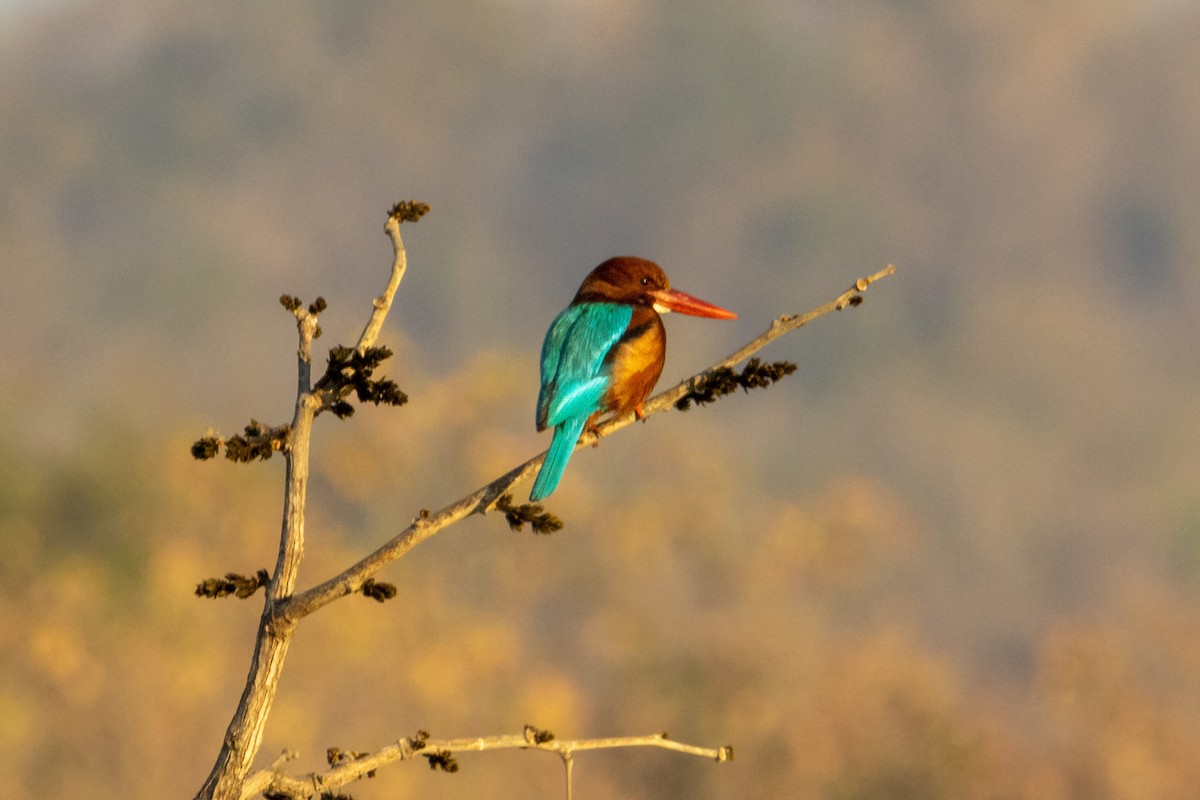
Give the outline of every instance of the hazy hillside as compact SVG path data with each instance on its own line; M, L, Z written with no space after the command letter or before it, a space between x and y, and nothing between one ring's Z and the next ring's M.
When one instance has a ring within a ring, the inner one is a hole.
M409 407L319 423L307 585L322 579L429 507L442 506L547 445L532 429L536 356L544 328L596 262L622 252L658 259L679 287L740 312L736 324L671 319L666 384L733 350L780 315L824 303L860 276L895 261L900 272L871 290L867 303L781 341L764 355L796 361L799 373L771 390L652 420L578 457L550 505L569 527L549 540L510 534L499 519L470 520L389 570L408 605L344 601L300 632L262 757L299 748L302 770L317 766L326 746L371 749L422 727L446 736L515 731L528 721L572 737L667 730L680 739L736 746L737 761L719 767L659 753L586 758L577 769L579 797L1187 798L1200 782L1200 428L1199 312L1200 11L1183 2L749 2L705 9L683 2L202 4L113 1L23 5L0 18L0 368L8 420L0 440L0 710L1 782L16 796L158 797L188 795L208 770L243 680L258 602L198 602L190 593L199 578L272 563L281 467L194 463L187 445L204 431L290 417L295 342L279 294L328 298L323 345L350 339L385 277L391 251L380 227L393 200L425 199L434 213L406 233L411 267L386 336ZM355 798L559 796L559 765L533 753L465 758L460 776L400 767L353 791Z

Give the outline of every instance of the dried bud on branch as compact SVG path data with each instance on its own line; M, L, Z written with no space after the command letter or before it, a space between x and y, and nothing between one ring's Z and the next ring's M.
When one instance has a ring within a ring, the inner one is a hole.
M359 591L365 596L381 603L394 598L397 593L397 589L394 584L377 581L372 578L368 578L363 583Z
M512 495L506 493L497 500L495 508L505 514L506 521L513 531L522 531L525 523L529 523L534 533L547 535L560 530L563 526L562 521L554 515L544 511L540 504L528 504L514 505Z
M267 586L270 581L270 576L267 570L261 568L254 576L249 577L236 573L228 573L222 578L210 578L198 583L194 594L199 597L218 598L233 594L240 599L246 599L250 597L260 588Z
M694 380L688 392L675 402L675 407L683 412L693 404L702 405L715 401L719 397L729 394L740 388L746 391L753 388L765 388L787 375L792 374L797 368L795 364L785 361L779 361L764 365L758 358L751 358L740 373L729 367L722 367L703 374Z
M394 219L398 222L417 222L419 219L430 211L430 205L414 200L397 202L389 211L389 219Z

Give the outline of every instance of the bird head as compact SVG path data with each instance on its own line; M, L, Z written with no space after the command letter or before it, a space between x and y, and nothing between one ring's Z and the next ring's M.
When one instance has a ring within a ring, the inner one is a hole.
M660 314L672 311L694 316L724 319L736 319L735 313L671 288L669 279L656 263L636 257L622 256L609 259L598 266L585 278L573 302L600 302L619 303L652 308Z

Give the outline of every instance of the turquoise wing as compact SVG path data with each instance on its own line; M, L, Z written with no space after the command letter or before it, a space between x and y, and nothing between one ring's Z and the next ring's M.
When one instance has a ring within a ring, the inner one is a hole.
M538 399L536 420L538 430L559 425L568 420L585 419L600 408L602 399L610 384L611 378L603 368L604 359L628 328L633 312L632 306L604 303L582 303L568 308L555 319L547 333L541 353L541 386Z

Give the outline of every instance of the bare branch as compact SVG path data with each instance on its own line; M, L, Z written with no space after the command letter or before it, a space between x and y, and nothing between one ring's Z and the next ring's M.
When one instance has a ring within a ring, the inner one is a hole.
M397 291L406 271L406 253L400 233L400 226L403 221L416 221L430 210L428 205L414 201L398 203L391 209L384 229L391 239L394 247L394 259L390 277L383 293L373 300L374 309L355 348L361 353L373 345L378 338Z
M312 342L320 333L317 316L327 307L322 297L305 309L298 298L284 296L280 302L296 316L299 339L297 358L297 392L293 419L283 448L286 461L284 508L277 564L267 590L254 651L242 696L229 724L218 758L196 798L224 798L236 795L260 747L295 624L278 608L293 593L303 552L310 444L313 421L325 402L320 392L315 392L312 382ZM405 270L404 248L398 232L401 220L415 220L428 211L428 206L413 202L394 206L385 227L393 241L396 255L388 286L375 303L375 307L359 341L360 353L372 345L377 337Z
M509 749L540 750L557 753L567 763L574 754L591 750L633 747L656 747L722 762L733 759L732 747L707 748L670 740L664 732L638 736L577 740L560 740L530 735L533 726L527 726L524 734L438 740L422 737L402 739L375 752L342 761L327 771L298 777L287 776L282 773L283 759L248 778L242 788L241 799L246 800L268 792L301 797L313 796L340 788L365 777L386 765L434 754L445 758L454 753Z
M247 781L246 776L259 749L291 638L298 620L338 598L359 590L381 602L395 591L389 584L366 583L385 565L447 527L472 514L492 510L512 485L533 473L543 463L544 452L435 514L423 511L406 529L339 575L300 594L293 594L303 553L305 511L312 426L316 415L345 387L312 383L312 342L321 332L316 319L326 305L321 298L305 309L298 298L284 296L280 301L295 315L299 334L296 404L292 424L271 429L252 422L246 443L260 445L253 457L265 458L272 451L282 450L287 462L283 518L277 564L269 583L246 684L214 766L197 798L251 797L268 790L305 797L357 780L382 764L406 759L427 746L431 765L450 770L454 765L452 751L516 748L556 751L566 764L569 794L572 755L582 750L649 745L726 761L733 754L729 748L709 749L669 741L665 735L561 742L528 727L524 736L433 741L406 739L381 751L334 764L329 771L300 780L281 775L282 760ZM895 271L890 267L861 280L835 300L806 314L779 318L762 335L717 364L644 402L641 417L666 410L714 370L739 364L773 340L832 311L859 304L869 284ZM385 229L393 243L395 255L387 288L373 303L373 310L354 350L363 358L372 351L406 270L406 255L399 231L400 222L418 220L429 208L414 201L393 206ZM527 521L546 533L556 520L534 505L515 506L506 501L504 510L511 525ZM608 420L581 440L581 447L630 425L636 417L630 416ZM224 442L208 436L192 448L197 459L211 457ZM403 394L397 391L379 399L398 404ZM235 593L239 585L230 577Z
M358 591L364 581L392 561L401 557L414 547L444 529L473 514L490 511L512 485L532 474L539 468L545 456L544 451L479 489L435 513L422 513L406 528L376 550L334 577L285 601L278 610L292 623L341 597ZM781 317L759 336L727 357L648 400L642 406L644 417L667 410L690 391L705 376L717 369L731 367L752 356L772 341L829 313L860 304L864 293L870 284L895 272L893 264L870 276L858 279L852 287L828 303L806 313ZM599 424L595 433L581 437L580 448L627 427L637 419L634 413Z
M276 612L277 604L292 593L302 557L311 429L320 401L311 392L311 345L317 329L317 310L297 306L291 309L296 316L299 335L296 406L285 453L286 467L284 509L277 563L267 591L252 659L242 696L227 729L223 744L212 770L198 794L197 798L218 798L231 796L242 783L258 751L274 699L294 627L281 620Z

